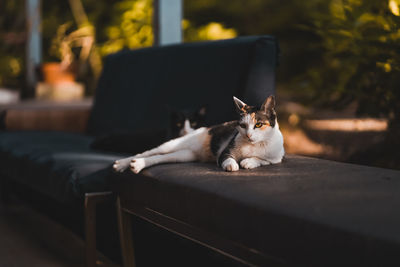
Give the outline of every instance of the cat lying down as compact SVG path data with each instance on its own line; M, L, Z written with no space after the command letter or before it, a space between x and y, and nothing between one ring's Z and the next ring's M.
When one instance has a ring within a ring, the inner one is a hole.
M245 169L250 169L265 165L280 163L284 155L283 137L280 131L275 110L275 98L271 95L265 100L260 109L248 105L234 96L234 101L237 111L240 116L239 120L233 121L210 127L202 127L195 130L186 135L171 140L155 148L133 156L115 161L113 167L115 171L121 172L129 167L134 173L138 173L144 168L163 163L190 162L196 161L207 162L215 162L226 171L239 171L239 166Z

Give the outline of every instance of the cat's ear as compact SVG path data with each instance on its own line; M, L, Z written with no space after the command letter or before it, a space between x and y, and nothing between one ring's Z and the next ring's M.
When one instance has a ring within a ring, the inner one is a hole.
M246 104L242 101L234 96L233 95L233 99L238 113L241 114L242 114L247 112L245 108L248 105Z
M203 106L202 107L198 109L196 113L200 116L203 117L205 117L206 113L206 108L207 107Z
M260 110L265 111L263 112L273 111L275 107L275 97L272 95L270 95L264 102L261 107Z

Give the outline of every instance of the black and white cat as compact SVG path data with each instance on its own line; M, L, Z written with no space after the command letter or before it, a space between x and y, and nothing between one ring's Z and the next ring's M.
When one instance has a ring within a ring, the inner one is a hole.
M113 167L115 171L121 172L129 167L134 173L138 173L144 168L163 163L200 161L205 162L217 161L218 165L227 171L238 171L240 166L245 169L250 169L265 165L280 163L284 156L283 137L280 131L275 110L275 100L274 96L269 96L262 105L260 109L248 105L234 96L234 102L240 116L239 120L229 122L211 127L201 127L183 136L169 141L155 148L133 156L115 161Z
M170 138L175 138L183 136L192 132L196 129L206 126L206 109L204 106L195 111L179 110L181 111L171 111L170 117L170 121L169 134Z
M201 107L200 109L194 110L174 110L169 107L169 128L161 130L153 129L151 130L147 129L131 132L130 131L124 132L114 132L99 136L90 144L90 148L97 150L114 152L135 154L158 146L163 143L171 139L177 138L192 132L198 128L206 126L206 107ZM0 115L0 131L1 129L1 113ZM140 142L132 142L132 140L140 140Z

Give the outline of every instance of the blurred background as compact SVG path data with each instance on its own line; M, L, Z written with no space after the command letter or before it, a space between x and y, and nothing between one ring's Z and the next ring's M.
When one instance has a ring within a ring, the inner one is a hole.
M281 128L285 136L286 148L288 152L348 162L400 169L400 0L309 0L305 1L243 0L183 0L183 42L223 39L249 35L275 35L280 43L281 53L277 76L277 96ZM42 64L35 70L40 80L34 89L30 88L26 65L27 21L26 0L6 0L0 2L0 103L5 104L25 99L76 100L93 96L105 56L123 49L135 49L154 45L153 10L153 0L75 0L63 1L41 0L41 14ZM56 78L68 82L59 88L49 88Z

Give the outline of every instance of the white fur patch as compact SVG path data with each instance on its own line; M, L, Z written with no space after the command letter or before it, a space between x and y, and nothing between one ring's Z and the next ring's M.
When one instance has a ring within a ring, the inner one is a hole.
M182 136L186 135L194 131L195 130L191 127L190 122L187 118L184 123L184 127L180 130L179 135Z
M238 148L237 154L235 154L237 159L242 160L249 158L254 158L260 161L260 165L276 164L280 162L285 154L283 144L283 137L279 129L278 123L276 123L274 127L269 127L264 130L259 130L255 129L255 134L253 142L247 137L245 133L246 129L240 129L240 134L236 141L236 145ZM252 168L255 163L244 162L244 163L240 165L244 168Z
M164 154L151 156L149 157L132 159L131 163L130 164L131 170L135 173L139 173L142 169L155 165L163 163L169 163L186 162L195 161L196 157L194 153L190 150L186 149L182 150L177 151Z

